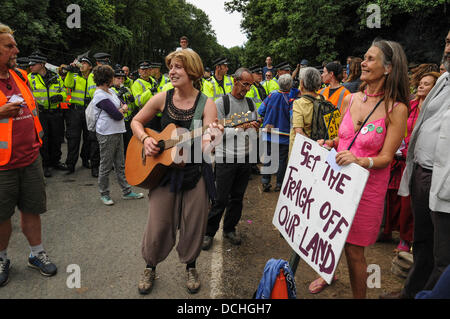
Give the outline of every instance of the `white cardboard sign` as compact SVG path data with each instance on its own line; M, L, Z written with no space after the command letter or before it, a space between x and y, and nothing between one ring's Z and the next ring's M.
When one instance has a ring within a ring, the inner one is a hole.
M297 133L291 153L273 219L273 223L296 253L330 284L339 261L350 228L369 175L367 170L354 163L343 167L338 172L327 161L329 151L322 147L316 142Z

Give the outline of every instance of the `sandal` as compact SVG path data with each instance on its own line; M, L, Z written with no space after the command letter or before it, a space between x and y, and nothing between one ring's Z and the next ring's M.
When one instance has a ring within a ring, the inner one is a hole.
M315 294L319 293L327 287L329 286L325 280L322 278L320 277L315 280L309 285L309 291L311 294ZM332 283L333 283L338 279L337 276L334 276Z

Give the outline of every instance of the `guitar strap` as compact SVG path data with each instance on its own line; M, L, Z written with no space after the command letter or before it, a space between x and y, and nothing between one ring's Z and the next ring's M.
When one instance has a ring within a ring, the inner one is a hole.
M195 111L194 116L191 122L190 129L191 131L195 129L195 123L199 123L200 125L196 125L199 127L201 126L201 122L199 122L202 118L205 105L208 97L204 94L202 92L197 103Z

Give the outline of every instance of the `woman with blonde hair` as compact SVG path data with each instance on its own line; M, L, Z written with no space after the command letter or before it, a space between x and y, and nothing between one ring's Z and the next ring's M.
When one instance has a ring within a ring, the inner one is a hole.
M348 266L351 286L354 298L366 298L367 264L364 253L366 247L376 242L383 216L384 208L384 201L389 180L390 164L404 137L408 115L409 87L406 56L401 46L396 42L380 40L373 43L364 56L364 60L361 65L362 69L361 79L363 83L360 91L345 98L343 105L342 119L338 135L334 140L320 140L319 144L324 144L337 149L336 161L339 166L355 163L369 170L369 176L345 244L345 253Z
M179 241L177 247L178 254L181 262L186 264L187 288L189 293L196 293L200 287L200 281L195 265L196 260L200 253L203 239L206 229L209 206L209 198L214 196L214 183L210 166L203 161L199 163L191 161L181 168L169 168L157 187L149 192L149 214L142 244L142 255L147 265L139 283L138 289L141 294L147 294L151 291L155 278L157 264L163 261L168 255L176 243L176 233L179 228ZM209 124L208 133L202 136L202 150L210 149L210 143L222 134L223 127L217 124L217 110L214 102L206 97L200 90L201 79L204 73L203 64L198 54L190 50L181 50L169 54L165 60L169 73L170 80L174 88L168 91L159 93L152 97L133 119L131 125L134 135L143 143L146 156L156 156L159 152L158 142L144 131L144 125L154 117L158 112L162 112L161 125L163 130L168 125L172 123L189 130L195 118L197 108L204 108L200 114L204 126Z

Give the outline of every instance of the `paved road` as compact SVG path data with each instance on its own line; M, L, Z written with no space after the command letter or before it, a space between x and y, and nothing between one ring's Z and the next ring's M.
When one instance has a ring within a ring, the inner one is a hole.
M20 229L20 219L17 211L13 218L13 232L8 250L8 255L12 263L10 281L7 286L0 288L0 298L146 298L138 294L137 285L142 271L145 266L140 250L142 237L147 217L148 202L146 197L138 200L123 200L113 171L110 176L111 196L116 204L109 207L102 204L99 197L96 179L90 176L90 170L83 168L79 162L75 174L66 176L65 172L53 171L53 176L47 179L47 201L48 211L42 216L43 232L43 244L52 260L58 267L58 273L55 277L47 278L26 266L29 252L28 243ZM199 293L195 295L188 294L185 287L185 266L179 262L175 249L164 262L158 265L156 284L149 298L215 298L221 294L220 281L221 268L220 257L221 253L220 236L216 236L215 246L212 250L202 254L197 266L201 275L202 287ZM66 281L73 282L75 271L68 265L78 265L81 273L81 288L68 288ZM220 261L211 265L211 256ZM214 277L211 277L211 266L214 270ZM135 191L145 191L136 187Z

